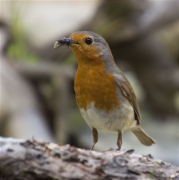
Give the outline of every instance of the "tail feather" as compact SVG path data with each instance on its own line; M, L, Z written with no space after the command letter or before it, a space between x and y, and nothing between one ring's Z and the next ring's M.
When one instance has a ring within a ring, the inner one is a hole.
M151 146L152 144L156 144L155 140L154 140L143 130L141 126L138 126L130 130L136 135L136 136L142 144L146 145L147 146Z

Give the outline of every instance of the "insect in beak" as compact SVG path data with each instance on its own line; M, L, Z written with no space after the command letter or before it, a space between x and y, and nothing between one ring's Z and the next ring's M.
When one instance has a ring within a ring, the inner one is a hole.
M55 43L53 48L56 49L62 46L70 46L71 44L75 44L71 38L67 38L63 37L63 38L58 39Z

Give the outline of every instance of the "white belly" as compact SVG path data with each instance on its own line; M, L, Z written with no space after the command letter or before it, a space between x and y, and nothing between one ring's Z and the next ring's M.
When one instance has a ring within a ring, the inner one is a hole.
M91 103L87 110L81 109L80 110L81 113L87 124L91 127L93 127L97 129L98 130L107 132L116 133L119 131L124 131L122 130L130 129L134 121L134 111L131 105L127 103L126 105L126 103L120 106L120 108L113 110L109 112L106 112L102 110L98 110L94 107L94 103Z

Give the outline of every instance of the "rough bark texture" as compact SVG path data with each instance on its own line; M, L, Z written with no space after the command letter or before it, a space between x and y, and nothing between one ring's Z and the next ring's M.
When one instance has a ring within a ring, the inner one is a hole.
M82 149L74 147L67 145L60 146L56 144L33 140L20 140L9 138L0 138L0 147L1 151L0 156L0 168L1 180L19 180L23 179L28 180L58 180L68 180L72 179L79 180L107 180L128 179L132 180L139 179L173 180L179 180L179 168L168 163L163 162L160 160L155 159L150 155L144 156L134 153L133 150L123 151L124 150L119 151L115 150L100 152Z

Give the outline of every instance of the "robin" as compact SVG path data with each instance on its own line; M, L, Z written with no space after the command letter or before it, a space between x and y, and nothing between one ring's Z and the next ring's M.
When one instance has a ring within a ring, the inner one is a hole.
M122 135L123 131L127 130L131 130L136 136L143 145L150 146L156 142L144 131L140 125L140 119L141 119L138 105L136 97L133 89L131 85L120 69L116 65L108 43L99 35L93 32L87 31L78 31L71 34L69 38L61 38L55 42L54 47L55 49L61 46L66 46L70 47L74 54L78 62L78 68L75 77L74 82L74 86L76 97L77 104L80 110L82 116L85 120L92 130L93 144L91 149L93 149L98 140L98 130L111 133L115 133L118 135L117 142L118 149L120 149L122 144Z

